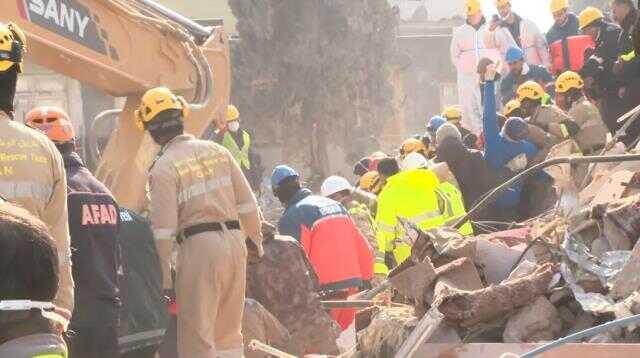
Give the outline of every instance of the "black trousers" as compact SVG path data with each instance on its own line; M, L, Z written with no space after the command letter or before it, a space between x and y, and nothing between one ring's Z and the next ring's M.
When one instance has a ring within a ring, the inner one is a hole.
M119 358L118 341L118 329L114 326L104 326L97 324L94 326L71 326L70 329L74 333L68 335L67 340L69 351L69 358Z

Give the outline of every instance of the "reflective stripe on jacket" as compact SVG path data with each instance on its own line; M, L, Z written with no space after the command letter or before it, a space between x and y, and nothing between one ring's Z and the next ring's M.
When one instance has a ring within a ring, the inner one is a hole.
M250 161L249 152L251 143L251 139L249 133L243 130L242 132L243 144L242 148L240 148L235 140L229 132L225 133L223 138L222 145L230 151L237 163L246 169L251 169L251 165Z
M356 227L345 208L339 203L331 199L314 195L307 189L301 189L293 196L278 225L281 234L291 236L300 242L318 277L319 282L323 291L339 290L361 287L365 281L371 279L373 275L373 251L362 234Z
M456 221L466 215L466 211L462 194L459 189L449 182L441 182L436 189L436 191L444 201L444 207L443 214L445 218L445 225L450 226L456 223ZM468 236L474 234L471 223L467 221L458 231L462 234Z
M403 234L399 226L398 217L404 218L416 224L420 229L426 230L444 225L445 219L440 210L437 195L435 189L439 185L439 181L435 174L430 171L422 169L416 169L399 173L389 178L378 199L378 210L376 218L378 250L376 265L376 273L383 274L388 273L388 268L381 259L386 252L393 252L396 261L399 265L410 256L410 245L398 242Z

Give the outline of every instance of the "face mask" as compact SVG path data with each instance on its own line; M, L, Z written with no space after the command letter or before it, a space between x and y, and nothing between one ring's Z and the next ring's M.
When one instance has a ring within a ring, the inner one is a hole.
M229 123L228 126L229 131L233 132L237 132L239 129L240 125L238 121L234 121Z

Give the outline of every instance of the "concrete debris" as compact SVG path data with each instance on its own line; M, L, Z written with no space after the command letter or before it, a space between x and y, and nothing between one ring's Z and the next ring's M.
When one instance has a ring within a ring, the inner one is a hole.
M545 264L529 275L503 284L471 292L454 292L442 298L435 304L448 321L457 323L464 327L468 327L481 322L491 320L530 303L538 297L545 294L556 270L552 264Z
M506 280L501 283L503 283L524 277L529 275L537 269L538 265L528 260L524 260L511 272L509 276Z
M444 266L439 267L436 271L437 278L435 282L435 286L433 290L433 297L436 298L445 295L449 292L460 291L474 291L484 288L478 272L475 266L471 260L467 258L461 258L450 263Z
M390 278L392 286L402 295L409 298L422 301L428 286L432 284L436 277L436 272L430 259L427 257L422 263L414 265L406 269Z
M369 327L358 335L358 352L357 357L393 357L394 353L398 351L421 321L415 317L412 308L402 307L404 308L381 308L379 313L375 315ZM437 322L438 326L433 329L429 337L425 339L425 343L452 344L457 344L462 342L454 327L442 322Z
M501 243L497 243L486 240L478 240L476 246L476 255L473 261L482 266L488 283L493 284L498 284L508 278L513 267L524 251L525 247L509 247ZM535 257L533 252L528 252L524 259L535 261Z
M465 238L457 230L441 228L419 233L412 250L412 261L394 269L389 278L397 292L414 303L413 309L376 307L367 311L367 320L359 320L358 357L384 357L411 351L420 342L472 343L477 342L532 343L552 340L578 332L614 319L640 314L640 190L640 163L623 163L611 165L597 165L590 185L580 192L580 203L567 217L554 210L522 224L519 229ZM629 326L591 337L590 343L640 343L640 333L636 326ZM566 183L557 186L562 197L573 181L580 181L585 173L576 173L568 166L557 166L548 171ZM569 193L574 201L577 193Z
M617 299L622 299L627 297L636 291L640 290L640 275L638 274L640 271L640 244L636 243L630 258L619 274L613 279L610 292L610 296Z
M544 297L540 296L533 303L517 311L514 315L510 317L506 325L503 335L503 339L505 343L515 343L532 342L549 341L558 338L562 328L562 321L557 309Z
M584 330L594 326L596 324L596 320L595 316L587 312L583 312L579 314L573 323L569 328L568 331L564 332L563 336L573 334Z

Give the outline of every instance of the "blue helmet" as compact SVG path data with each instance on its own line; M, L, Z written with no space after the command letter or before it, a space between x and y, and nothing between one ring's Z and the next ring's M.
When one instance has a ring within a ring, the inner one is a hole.
M275 167L272 174L271 179L271 184L273 189L277 188L281 184L284 179L291 177L299 177L298 172L292 168L286 165L280 165Z
M444 124L448 122L447 121L444 117L440 116L433 116L429 121L427 125L427 131L433 134Z
M521 118L517 117L510 117L505 123L503 129L503 134L509 139L513 141L521 141L527 139L529 134L529 131L527 122Z
M512 64L516 62L524 59L524 53L519 47L513 46L507 50L506 56L506 60L508 64Z

